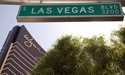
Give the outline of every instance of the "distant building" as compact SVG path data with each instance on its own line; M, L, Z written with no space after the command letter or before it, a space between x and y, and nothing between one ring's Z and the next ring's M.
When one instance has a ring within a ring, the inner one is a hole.
M42 56L45 52L33 38L29 33L24 26L15 26L10 32L6 40L5 44L4 44L1 52L0 61L0 75L30 75L31 71L32 71L34 66L38 61L41 55Z

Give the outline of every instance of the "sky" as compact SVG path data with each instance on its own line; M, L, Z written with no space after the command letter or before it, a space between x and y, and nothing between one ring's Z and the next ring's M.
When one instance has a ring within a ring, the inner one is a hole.
M56 41L58 39L62 36L69 35L80 36L87 37L91 37L95 35L104 35L106 39L109 39L110 37L110 35L113 30L117 30L120 26L125 26L125 21L121 21L113 22L115 21L111 22L113 21L107 22L45 22L41 23L43 22L35 23L32 22L28 23L17 23L16 18L16 17L19 7L18 5L0 5L0 49L1 49L10 30L16 25L25 25L25 26L28 30L30 33L34 38L40 45L42 48L46 50L46 51L52 47ZM125 13L125 8L123 8L124 10Z

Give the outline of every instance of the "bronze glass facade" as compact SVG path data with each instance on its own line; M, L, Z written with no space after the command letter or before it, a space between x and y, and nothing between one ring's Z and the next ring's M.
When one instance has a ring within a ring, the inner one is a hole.
M2 53L1 59L0 60L1 60L0 65L1 63L0 67L1 67L0 71L0 75L30 75L31 72L34 66L38 61L40 56L44 54L45 52L38 44L29 33L24 26L18 27L17 25L16 28L15 26L11 32L10 30L10 34L9 34L7 39L4 45L1 53Z

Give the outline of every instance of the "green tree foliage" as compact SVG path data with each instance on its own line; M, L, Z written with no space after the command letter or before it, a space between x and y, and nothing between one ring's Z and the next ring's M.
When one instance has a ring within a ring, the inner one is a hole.
M120 70L123 74L120 75L125 75L125 27L121 27L118 31L114 31L113 33L113 37L116 37L111 39L113 40L112 41L113 43L110 47L112 48L114 55L111 55L114 56L115 61L117 61L117 63L119 66L121 70ZM114 38L118 38L119 39L116 39Z
M87 39L88 38L83 39L82 45L83 47L78 58L79 60L78 65L79 65L78 70L77 72L79 73L74 75L83 75L81 74L90 75L102 75L102 73L106 67L106 65L109 61L108 53L107 55L109 49L105 44L103 37L98 37L100 38L93 37L95 38Z
M114 32L114 35L118 37L120 41L121 42L125 44L125 27L121 27L119 30Z
M119 39L113 39L113 41L110 45L106 45L106 43L103 37L103 36L98 37L86 38L81 38L71 36L67 36L63 37L57 41L57 42L52 49L43 56L42 56L40 61L39 62L35 67L32 73L32 75L125 75L125 44L124 40L125 37L124 32L125 34L125 30L124 28L117 31L117 35L115 34Z
M66 37L61 38L63 39L58 40L57 44L55 45L53 49L49 51L46 55L41 58L41 60L36 67L33 72L33 75L73 75L74 71L75 71L75 67L77 63L77 59L76 55L79 53L80 45L79 40L75 38L70 37L72 36L68 36Z

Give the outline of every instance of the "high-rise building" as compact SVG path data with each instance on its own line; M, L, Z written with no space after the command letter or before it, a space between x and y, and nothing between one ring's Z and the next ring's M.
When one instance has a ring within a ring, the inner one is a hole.
M15 26L9 33L9 34L4 45L3 46L2 51L1 49L0 60L0 75L30 75L31 71L32 71L35 64L37 63L40 58L40 56L42 56L45 52L33 38L30 34L26 29L24 26Z

